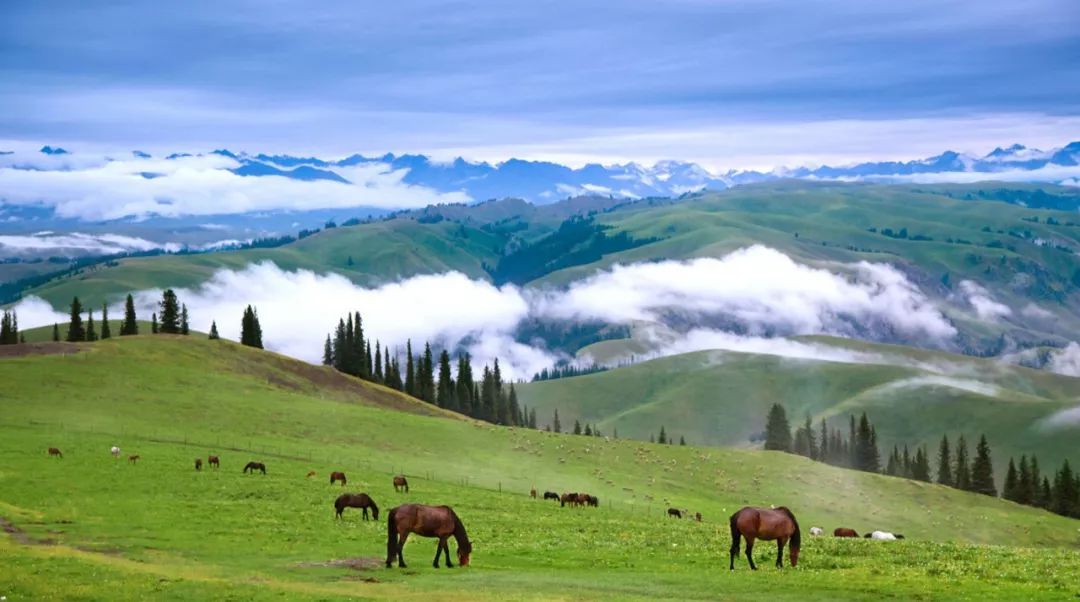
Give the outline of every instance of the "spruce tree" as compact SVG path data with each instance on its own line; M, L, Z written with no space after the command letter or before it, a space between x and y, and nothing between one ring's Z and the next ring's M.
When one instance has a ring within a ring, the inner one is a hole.
M19 343L20 339L18 330L17 317L14 311L4 310L0 322L0 345L9 345Z
M119 334L121 336L138 335L138 327L132 294L128 294L125 303L125 311Z
M586 436L592 436L593 434L591 426L592 425L586 424L584 430L583 434Z
M966 441L962 433L957 441L955 478L955 487L962 490L968 491L972 490L972 483Z
M474 385L471 366L471 361L468 353L460 353L458 356L457 377L455 397L458 407L462 413L472 416L474 411L472 405L472 389Z
M85 340L90 342L98 340L93 318L93 311L89 309L86 325L85 336Z
M582 428L579 421L576 418L574 422L573 433L575 435L581 435L582 433Z
M102 313L101 326L101 330L100 337L102 340L111 338L111 331L109 323L108 313L107 308L107 304L103 304Z
M885 470L885 475L896 476L901 473L900 466L899 453L898 449L895 445L888 459Z
M1003 499L1011 501L1017 501L1018 495L1018 473L1012 457L1010 457L1005 480L1003 487L1002 494Z
M931 482L929 458L926 448L923 446L917 450L912 472L912 478L925 482Z
M683 436L680 435L679 444L681 446L685 446L686 444L686 442Z
M667 438L664 426L662 424L657 441L657 442L661 444L667 444Z
M152 314L151 327L151 331L153 335L159 333L159 328L156 311Z
M554 411L554 415L552 427L553 432L557 433L561 433L561 424L559 418L558 411L556 408Z
M188 310L185 303L181 305L180 321L179 334L184 335L189 335L190 330L189 323L189 317Z
M333 366L333 345L331 337L328 333L324 344L323 357L322 361L323 365L328 366Z
M421 399L430 403L435 404L436 398L433 356L429 342L425 342L425 348L422 356L420 360L421 369L420 373Z
M879 472L880 468L880 457L876 445L876 434L864 411L858 425L855 456L856 460L855 469L871 472Z
M212 321L211 327L209 331L208 340L219 340L220 338L218 330L216 325L216 321Z
M371 380L375 378L374 373L374 360L370 343L370 339L365 343L364 364L362 367L362 377Z
M537 429L536 411L535 408L531 408L529 412L528 421L528 426L533 429Z
M508 416L514 417L513 425L518 426L527 426L527 421L522 416L524 412L520 408L517 394L513 383L510 383L509 390L507 397ZM594 434L596 431L594 427Z
M376 341L375 352L372 370L372 377L374 382L382 384L384 382L385 378L383 367L381 345L379 341Z
M973 491L986 495L996 497L997 491L994 481L990 449L987 441L985 435L982 435L977 446L975 459L972 466L971 485Z
M457 405L455 402L456 384L453 380L450 363L450 357L447 350L443 349L439 356L439 364L438 379L436 399L437 405L444 408L457 409Z
M1076 479L1067 459L1063 463L1062 468L1056 473L1051 496L1050 510L1062 516L1073 517L1078 516L1077 498Z
M60 341L60 335L59 330L58 323L54 323L52 335L52 339L55 343Z
M1048 477L1043 477L1041 486L1038 491L1039 491L1035 501L1035 505L1041 508L1048 509L1051 507L1052 499L1052 489Z
M167 334L180 334L180 305L177 297L175 293L172 289L166 289L163 293L162 299L159 305L161 311L159 317L159 332Z
M829 461L831 451L829 446L827 425L823 417L820 422L820 433L819 440L820 438L818 457L819 460L825 462Z
M86 340L86 332L84 328L81 316L82 311L82 307L78 297L74 297L70 309L70 318L66 341L71 342L77 342Z
M417 387L415 369L411 345L411 339L407 340L406 355L406 372L404 385L406 394L419 398Z
M1031 459L1030 467L1032 487L1031 490L1031 504L1039 507L1046 508L1049 503L1049 499L1043 495L1044 491L1041 484L1048 484L1046 478L1041 475L1038 462L1037 456L1033 455Z
M1018 466L1017 485L1015 492L1015 501L1021 504L1031 505L1035 497L1035 490L1038 484L1032 477L1027 460L1026 455L1022 455Z
M952 461L949 443L947 435L943 435L939 448L937 478L937 483L951 487L955 487L955 482L952 472Z
M767 450L773 450L790 452L792 448L792 436L784 408L780 403L774 403L771 407L768 415L765 432L765 439L764 448Z
M258 318L257 309L248 304L243 314L241 328L241 336L240 341L242 345L263 349L261 325Z

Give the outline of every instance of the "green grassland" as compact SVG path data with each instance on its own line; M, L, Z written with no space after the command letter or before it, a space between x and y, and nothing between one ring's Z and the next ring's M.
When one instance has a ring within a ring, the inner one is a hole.
M1058 467L1063 459L1080 460L1080 424L1047 429L1040 421L1080 403L1080 379L1004 364L998 361L925 350L826 337L804 337L798 341L818 345L825 350L848 350L861 353L868 363L811 360L726 351L705 351L665 357L591 375L520 385L517 390L522 403L537 410L540 424L548 424L557 408L564 430L576 420L598 426L602 432L646 440L663 426L669 436L684 436L688 442L707 445L751 446L750 438L764 430L764 419L772 403L783 403L794 426L810 415L816 429L822 417L846 432L848 416L866 411L876 427L883 455L894 445L926 446L936 455L937 444L946 432L953 438L962 432L972 444L985 432L994 450L999 487L1009 456L1036 453L1045 467ZM596 344L602 352L621 342L607 341Z
M0 538L0 594L10 599L542 599L999 599L1061 598L1080 595L1080 522L1011 503L928 484L838 469L776 452L653 445L629 440L578 437L487 425L450 415L395 392L283 357L222 341L160 335L128 337L89 344L37 344L31 354L0 357L0 514L9 533ZM332 501L343 489L326 481L329 470L344 470L351 479L346 491L368 491L384 510L403 501L452 504L466 524L476 547L471 567L433 570L434 540L411 539L405 552L411 568L384 570L385 520L365 524L351 509L343 522L333 519ZM770 564L776 548L762 543L755 549L762 571L727 570L727 515L744 504L791 506L805 531L812 525L903 532L908 539L892 543L805 537L799 568L776 571ZM571 509L527 497L530 488L589 491L601 499L600 509ZM664 518L668 505L703 513L702 523ZM193 471L192 459L214 453L222 457L221 470ZM389 477L399 471L410 476L411 494L395 494ZM108 455L113 444L142 457L136 465ZM268 475L241 475L247 460L265 461ZM46 456L48 445L63 449L63 460Z

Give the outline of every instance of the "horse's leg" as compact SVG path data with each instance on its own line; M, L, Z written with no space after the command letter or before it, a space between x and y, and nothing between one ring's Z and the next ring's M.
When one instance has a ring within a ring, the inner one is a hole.
M777 540L778 545L776 565L777 569L783 568L783 561L782 559L783 555L783 551L786 541L783 537Z
M407 568L403 558L403 549L409 534L410 533L406 532L401 534L399 540L397 549L398 561L399 568Z
M751 536L746 536L746 554L751 570L758 570L753 560L752 553L754 540Z
M448 548L445 537L440 537L437 544L435 557L433 563L434 568L439 568L439 559L442 554L444 547ZM449 556L447 553L447 560L449 563Z
M730 567L729 565L730 570L734 570L734 559L738 556L739 552L739 545L741 534L733 538L733 542L731 547L729 551Z
M362 507L362 516L364 521L368 521L368 509L366 506Z

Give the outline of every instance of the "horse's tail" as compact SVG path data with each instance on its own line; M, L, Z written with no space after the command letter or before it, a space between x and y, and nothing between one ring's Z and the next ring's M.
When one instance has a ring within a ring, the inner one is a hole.
M730 551L731 555L736 556L740 553L740 541L741 535L737 523L739 515L739 511L730 516L729 522L732 541L732 543Z
M388 568L392 566L393 561L397 551L396 507L389 511L387 519L388 528L387 551L387 555L386 564Z
M794 529L790 539L790 546L794 549L798 550L801 546L801 533L799 525L793 513L786 507L780 507L776 509L782 512L788 516L792 521Z

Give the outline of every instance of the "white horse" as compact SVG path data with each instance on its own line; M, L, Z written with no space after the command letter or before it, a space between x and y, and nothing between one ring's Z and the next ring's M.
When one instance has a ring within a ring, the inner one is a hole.
M874 540L889 541L893 541L897 540L897 536L893 533L881 531L873 531L868 537Z
M110 452L114 457L114 458L118 458L121 452L120 448L119 447L115 445L111 447Z
M823 535L823 529L819 527L811 527L809 531L810 535L813 536L819 536Z

